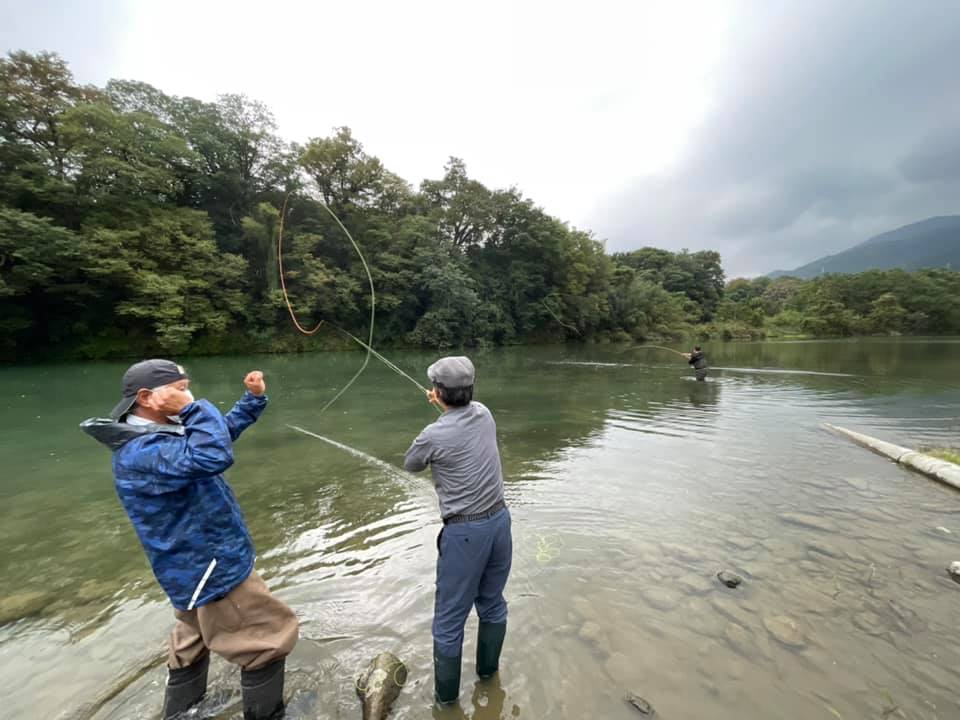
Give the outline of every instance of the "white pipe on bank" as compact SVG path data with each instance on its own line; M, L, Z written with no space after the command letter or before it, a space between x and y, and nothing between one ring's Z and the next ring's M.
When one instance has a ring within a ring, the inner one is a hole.
M824 422L823 427L832 432L846 437L863 446L887 457L898 463L917 471L960 490L960 466L907 448L890 443L844 428Z

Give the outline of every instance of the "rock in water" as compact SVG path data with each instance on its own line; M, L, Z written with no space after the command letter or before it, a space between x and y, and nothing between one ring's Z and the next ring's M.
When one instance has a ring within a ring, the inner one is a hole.
M960 584L960 561L955 561L951 563L948 569L950 576L956 581Z
M785 616L763 617L763 623L768 632L777 640L788 647L795 648L804 648L806 645L806 641L802 633L796 623L792 619Z
M743 582L742 578L732 572L726 571L720 571L717 576L720 581L729 588L736 588Z
M656 713L650 703L638 695L632 693L628 693L625 698L626 702L645 716L652 716Z
M407 668L393 653L383 652L374 658L356 680L357 695L362 700L363 720L385 720L391 708L407 678Z

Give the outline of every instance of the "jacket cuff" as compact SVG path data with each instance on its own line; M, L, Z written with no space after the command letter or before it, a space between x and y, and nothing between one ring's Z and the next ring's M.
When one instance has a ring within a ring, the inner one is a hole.
M241 400L251 400L257 404L266 405L269 399L267 394L265 393L262 395L258 396L254 394L249 390L245 390Z

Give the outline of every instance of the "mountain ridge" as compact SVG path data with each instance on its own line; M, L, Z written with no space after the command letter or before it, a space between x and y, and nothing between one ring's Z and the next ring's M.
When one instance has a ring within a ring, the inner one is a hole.
M854 273L874 269L886 269L901 268L907 270L934 267L951 267L960 268L960 215L946 215L933 217L876 235L852 247L834 254L824 256L792 270L776 270L767 275L772 278L787 276L807 279L828 273Z

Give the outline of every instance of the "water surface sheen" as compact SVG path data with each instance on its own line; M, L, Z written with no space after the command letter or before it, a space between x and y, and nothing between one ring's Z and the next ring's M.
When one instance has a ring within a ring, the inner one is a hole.
M431 711L430 636L438 513L429 479L406 475L397 468L410 441L435 415L412 386L378 363L325 415L316 412L362 361L358 353L188 360L195 392L227 408L239 394L243 372L258 367L267 373L271 404L261 421L236 444L236 464L228 473L259 549L258 570L301 617L303 637L289 663L290 718L359 718L352 679L371 656L389 649L406 661L411 677L395 709L395 718L639 718L623 699L628 691L644 697L668 720L893 717L928 720L960 717L960 586L946 577L945 566L960 558L960 495L820 430L823 421L848 426L904 445L959 444L957 341L878 341L717 345L705 347L713 369L707 383L694 383L682 359L660 350L619 346L518 348L473 353L478 370L477 396L496 416L516 539L508 637L499 680L477 685L472 672L476 619L468 625L460 708ZM158 716L165 674L160 653L173 618L113 492L108 453L76 429L78 421L111 408L125 362L0 369L0 443L4 467L0 484L0 690L7 718L146 718ZM206 716L238 719L238 673L215 659ZM386 355L419 379L434 355L400 351ZM736 591L721 586L713 576L722 568L746 578ZM352 452L291 430L291 423L347 446Z

